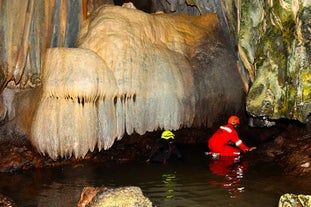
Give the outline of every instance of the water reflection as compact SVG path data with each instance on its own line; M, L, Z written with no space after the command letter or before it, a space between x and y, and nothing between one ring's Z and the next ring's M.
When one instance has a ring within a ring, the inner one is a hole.
M212 179L211 184L221 186L219 187L227 189L229 193L231 198L237 198L239 197L241 193L245 192L245 188L242 183L243 177L247 169L247 162L239 157L238 158L234 157L223 157L216 159L212 159L209 164L209 168L212 173L216 175L220 176L223 178L221 181L213 180Z
M176 184L176 175L175 171L172 175L172 173L167 174L163 174L162 177L164 186L168 189L166 189L165 197L168 201L169 200L174 198L174 191Z
M290 177L282 175L282 172L272 163L272 165L266 164L247 163L248 159L244 161L245 157L237 161L231 158L216 160L211 160L195 148L183 149L186 159L181 162L171 162L166 165L158 164L147 165L144 163L119 163L106 165L100 164L92 164L74 168L70 166L57 168L41 169L13 174L0 173L0 192L10 197L16 202L17 206L24 207L76 207L82 191L85 186L93 186L97 187L104 186L110 187L133 186L137 186L141 187L144 195L150 199L156 207L196 207L215 206L248 207L277 206L279 198L282 194L290 192L296 194L310 194L311 184L311 178Z

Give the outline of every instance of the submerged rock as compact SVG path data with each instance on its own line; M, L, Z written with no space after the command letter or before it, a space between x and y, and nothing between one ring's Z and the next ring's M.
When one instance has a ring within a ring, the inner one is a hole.
M143 194L140 188L133 186L127 187L112 188L102 187L97 188L93 187L85 187L82 192L80 200L77 207L118 207L122 206L123 207L152 207L152 202L147 198Z

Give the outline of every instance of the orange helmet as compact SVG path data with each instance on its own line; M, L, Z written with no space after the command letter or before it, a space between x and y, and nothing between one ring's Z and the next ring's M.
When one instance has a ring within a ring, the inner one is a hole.
M235 125L241 124L240 123L239 117L238 117L234 115L232 116L230 116L228 120L228 124Z

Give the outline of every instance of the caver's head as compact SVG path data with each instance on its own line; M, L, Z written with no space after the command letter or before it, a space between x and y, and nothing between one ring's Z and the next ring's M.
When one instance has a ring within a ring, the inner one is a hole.
M238 116L233 115L231 116L230 116L228 120L228 124L230 124L235 127L236 127L240 124L240 120Z
M162 133L161 138L164 139L169 140L173 140L175 136L171 131L167 130L166 130Z

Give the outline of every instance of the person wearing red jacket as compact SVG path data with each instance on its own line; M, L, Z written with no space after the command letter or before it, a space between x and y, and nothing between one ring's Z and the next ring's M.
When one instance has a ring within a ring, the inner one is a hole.
M234 115L229 117L227 125L222 126L209 138L208 143L208 147L210 150L209 154L213 155L222 156L239 156L241 152L246 153L247 151L251 151L257 148L255 147L250 147L250 148L243 143L241 139L240 139L236 130L237 127L240 123L239 117L238 117Z

